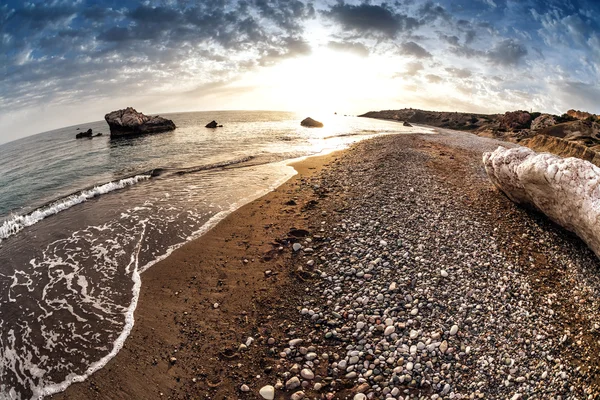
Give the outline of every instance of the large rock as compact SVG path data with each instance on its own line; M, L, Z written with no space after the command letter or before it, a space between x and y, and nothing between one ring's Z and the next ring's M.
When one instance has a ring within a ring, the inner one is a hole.
M323 125L324 124L309 117L301 121L301 126L308 127L321 127L325 126Z
M138 112L130 106L128 108L111 112L105 115L105 119L110 128L111 137L118 137L130 135L165 132L166 131L174 130L176 127L174 121L157 116L148 116Z
M499 118L499 129L506 131L510 131L530 128L531 116L528 112L524 111L513 111L511 112L507 112Z
M539 154L530 149L523 147L508 149L500 147L493 152L483 154L483 161L487 174L491 181L515 203L536 208L556 223L575 233L600 257L600 198L600 169L589 162L574 158L562 158L555 155L544 153Z
M535 131L553 126L557 123L556 122L555 118L551 115L547 114L543 114L535 118L531 123L531 130Z

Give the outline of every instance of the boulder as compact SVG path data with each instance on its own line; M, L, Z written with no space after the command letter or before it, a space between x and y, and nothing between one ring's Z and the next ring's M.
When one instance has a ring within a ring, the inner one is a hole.
M514 111L512 112L507 112L499 118L499 129L506 131L510 131L530 128L531 116L528 112L524 111Z
M542 129L547 128L556 124L556 121L552 115L547 114L543 114L534 119L531 123L531 130L537 131L538 130Z
M528 148L520 147L509 149L500 147L493 152L483 154L483 161L488 178L515 203L534 208L542 212L553 221L566 229L575 233L600 257L600 232L597 228L600 221L600 169L589 162L576 158L563 158L547 153L539 154Z
M217 123L217 122L213 120L204 127L213 129L218 127L222 127L224 126Z
M174 130L176 127L173 121L159 116L148 116L136 111L131 107L111 112L105 115L105 119L109 126L111 137L119 137L143 134L156 133Z
M88 129L88 130L84 132L80 132L76 134L76 139L87 138L92 138L93 136L92 129Z
M308 127L322 127L324 126L322 122L317 121L309 117L308 117L301 121L301 126Z
M412 127L412 126L409 122L405 121L403 122L403 126L408 127Z

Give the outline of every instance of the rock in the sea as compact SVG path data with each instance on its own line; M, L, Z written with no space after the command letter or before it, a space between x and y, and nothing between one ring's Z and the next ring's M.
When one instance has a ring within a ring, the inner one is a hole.
M88 129L88 130L84 132L80 132L76 134L76 139L87 138L92 138L93 136L92 129Z
M600 257L600 232L597 228L600 220L600 169L589 162L574 158L562 158L555 155L545 153L539 154L528 148L520 147L509 149L500 147L493 152L483 154L483 160L487 174L491 181L515 203L536 208L556 223L575 233Z
M308 127L322 127L324 126L322 122L317 121L309 117L308 117L301 121L301 126Z
M532 121L531 126L531 130L537 131L538 130L542 129L547 128L556 124L556 121L552 115L548 114L542 114Z
M166 131L174 130L176 127L174 121L157 116L148 116L138 112L130 106L128 108L115 111L105 115L105 119L110 128L111 137L121 137L131 135L165 132Z
M220 127L223 127L223 125L219 125L215 120L213 120L204 127L209 128L211 128L212 129Z
M412 126L409 122L405 121L403 122L403 126L408 127L412 127Z

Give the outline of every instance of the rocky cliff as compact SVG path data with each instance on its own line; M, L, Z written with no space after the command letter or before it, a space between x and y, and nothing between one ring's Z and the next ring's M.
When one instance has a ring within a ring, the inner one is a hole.
M105 115L105 119L109 126L112 137L123 137L123 136L163 132L167 131L174 130L176 127L173 121L159 116L148 116L136 111L131 107L111 112Z

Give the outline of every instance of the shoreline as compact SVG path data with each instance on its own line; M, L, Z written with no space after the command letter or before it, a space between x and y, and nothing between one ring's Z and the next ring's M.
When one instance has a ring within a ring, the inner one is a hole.
M580 240L549 222L545 217L517 207L489 183L481 163L481 153L507 143L454 131L439 131L438 135L389 135L358 143L343 151L306 159L293 165L299 173L265 195L233 212L206 234L180 248L144 273L134 327L122 350L108 364L85 381L72 386L52 399L78 399L153 398L260 399L258 392L263 385L276 385L276 398L352 399L362 393L378 399L390 394L396 399L437 398L573 398L596 398L599 394L600 363L594 358L600 349L595 321L600 318L600 281L597 258ZM296 348L290 340L299 339L305 347ZM395 344L387 342L392 325ZM303 248L294 252L291 243L300 243ZM411 351L422 345L422 354Z
M232 240L225 237L236 237L247 234L239 226L249 223L246 228L265 229L265 225L276 225L270 232L261 236L256 246L266 253L273 252L274 240L286 236L284 226L289 225L294 217L287 214L299 206L286 206L284 202L280 202L279 209L270 211L267 217L270 223L265 222L265 216L257 216L271 203L288 198L293 191L299 205L306 194L297 194L297 187L302 181L318 172L347 149L342 149L287 162L287 166L295 168L296 173L275 188L231 212L199 236L175 249L166 256L141 272L141 282L140 295L134 313L135 322L121 349L105 365L81 382L74 382L65 390L47 397L54 399L74 399L90 397L90 390L99 398L112 398L116 395L112 388L103 394L99 387L109 388L118 381L123 391L117 391L118 395L133 398L153 398L169 390L181 390L182 379L178 376L173 383L164 377L165 372L175 375L173 370L181 365L180 359L182 351L174 348L172 354L179 354L175 362L170 361L172 356L160 358L152 357L151 364L156 369L142 372L146 384L134 386L128 389L124 386L141 377L130 378L130 373L121 370L123 364L131 365L139 361L141 354L148 356L166 343L175 343L181 340L174 325L178 325L178 321L170 322L169 330L161 335L160 342L149 344L146 340L155 333L161 323L160 313L164 318L168 315L152 306L158 304L165 306L175 314L182 308L177 298L181 293L175 289L163 291L164 287L160 282L167 280L173 285L187 286L182 282L174 283L169 270L184 267L194 281L201 280L202 268L197 269L189 265L187 258L193 256L194 261L206 266L217 258L226 265L236 254L244 267L251 266L255 269L252 273L256 291L274 291L259 280L265 275L261 264L268 264L273 272L269 280L286 281L284 267L273 260L265 262L258 252L254 258L246 255L248 249L241 249L237 246L228 246ZM233 310L225 307L227 301L221 300L217 309L215 303L205 298L196 305L205 312L212 312L219 315L236 313L239 309L239 302ZM277 251L276 259L288 258L284 251ZM194 384L200 379L191 375L187 380ZM245 275L237 265L234 273ZM191 316L192 312L183 311L183 316ZM286 286L287 282L278 282L277 286ZM212 290L206 285L203 289ZM152 350L148 351L148 344Z

